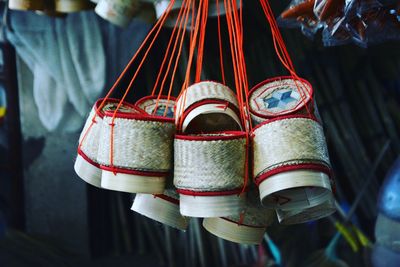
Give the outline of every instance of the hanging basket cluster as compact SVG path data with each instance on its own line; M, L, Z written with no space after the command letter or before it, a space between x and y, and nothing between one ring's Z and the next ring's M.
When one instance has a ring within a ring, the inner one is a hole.
M151 95L141 99L133 105L124 101L133 87L134 82L162 27L175 6L175 1L171 1L165 11L108 94L94 105L79 140L78 155L75 165L75 172L85 181L100 188L136 194L132 207L133 211L170 226L183 230L187 229L189 217L204 218L203 225L210 233L231 241L248 244L260 243L268 226L276 220L284 224L292 224L310 221L327 216L335 211L332 174L325 138L314 100L312 85L297 76L278 29L268 1L260 0L261 7L265 13L272 30L272 35L278 56L290 75L266 80L249 91L243 47L243 21L241 1L225 0L221 2L185 0L176 15L175 24ZM216 4L218 25L221 71L221 82L201 80L206 27L210 4ZM223 6L230 43L235 91L226 85L223 58L220 18ZM134 62L139 60L139 65L121 99L111 99L111 95ZM189 54L187 58L186 73L182 83L177 85L175 78L185 38L189 40ZM172 97L173 88L182 88L176 98Z

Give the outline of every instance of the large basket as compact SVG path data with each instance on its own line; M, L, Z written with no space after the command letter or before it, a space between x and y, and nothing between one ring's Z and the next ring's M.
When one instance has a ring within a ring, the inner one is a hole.
M88 183L97 187L101 187L101 170L97 161L97 157L99 145L99 139L103 121L104 111L97 111L100 105L103 101L103 99L99 99L93 107L87 119L79 139L79 145L77 153L78 153L74 166L75 171L79 177ZM119 101L116 99L108 99L105 103L103 110L111 109L116 107ZM135 109L134 106L127 103L123 103L122 110L128 110L132 113Z
M234 92L224 85L216 82L208 81L204 81L192 85L185 90L177 100L176 107L176 122L182 122L182 131L188 133L211 132L233 130L241 130L241 124L237 100Z
M261 123L265 121L279 116L291 114L305 114L312 113L314 109L312 98L313 98L313 90L311 84L307 81L302 79L298 80L295 80L288 76L284 76L265 80L254 87L249 93L249 100L250 114L253 121L257 124Z
M222 218L205 218L203 221L203 226L211 233L221 238L234 242L244 244L260 244L262 241L267 227L273 223L275 219L275 211L272 209L266 209L260 205L258 194L253 194L256 192L250 192L248 195L246 206L244 210L236 214Z
M327 149L322 127L317 121L308 117L300 115L289 115L291 116L281 117L267 121L257 126L253 132L253 172L256 184L259 186L260 196L263 204L267 206L284 210L296 209L300 210L319 205L324 202L327 197L332 197L332 192L330 176L330 163Z
M175 131L174 119L152 116L146 114L128 113L118 111L113 122L114 111L107 111L103 119L103 124L101 133L98 160L101 165L102 171L102 179L101 186L108 189L125 192L159 194L164 191L166 177L172 168L173 138ZM111 154L113 161L111 163Z
M68 13L72 12L76 12L89 9L91 8L91 4L90 3L88 0L55 0L55 9L57 12Z
M128 25L131 21L133 17L135 12L138 8L138 0L100 0L96 6L95 11L99 16L108 21L116 25L123 27Z
M13 10L20 10L24 11L31 10L44 10L46 6L44 0L9 0L8 3L8 7Z
M131 209L149 218L164 224L175 228L181 230L185 231L188 226L189 219L185 217L180 214L179 203L179 196L174 189L166 189L163 194L156 195L144 194L137 194L135 198Z
M175 148L174 167L174 184L180 194L180 209L182 214L186 216L197 217L220 217L235 214L241 211L244 206L244 195L239 193L243 191L245 172L246 160L246 134L243 132L227 132L216 134L182 135L176 135L174 147Z

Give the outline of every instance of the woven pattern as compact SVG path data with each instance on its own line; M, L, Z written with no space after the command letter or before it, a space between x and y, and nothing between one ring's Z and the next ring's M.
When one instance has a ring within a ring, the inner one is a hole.
M273 116L292 113L296 111L296 107L304 108L306 103L308 103L311 98L312 88L306 83L300 81L296 81L292 79L283 79L281 80L271 81L259 87L251 93L249 102L251 110L266 116ZM254 113L253 116L258 117ZM253 119L257 121L257 117Z
M326 144L322 126L314 120L306 118L284 118L261 126L254 131L254 137L253 141L254 149L254 176L256 177L263 173L279 167L304 163L319 163L329 167L330 163Z
M210 141L197 141L175 139L175 156L174 183L177 188L196 191L225 191L239 188L243 186L245 168L245 147L246 141L244 137L239 139Z
M173 142L173 138L175 131L175 124L155 121L148 121L132 119L116 118L114 122L114 149L113 154L115 167L138 170L149 171L167 171L171 169ZM103 119L102 131L101 132L98 159L100 164L110 166L110 151L111 127L112 117L106 116Z
M86 121L83 129L80 135L79 142L81 145L80 149L85 155L95 162L97 162L97 156L99 144L99 138L101 130L102 120L102 118L98 116L95 118L95 122L92 126L93 121L92 123L94 117L96 113L95 107L93 107ZM85 135L86 133L86 136L84 140L83 139ZM92 125L90 129L89 131L90 124L91 125Z
M260 227L266 227L272 224L274 220L276 215L275 210L266 208L261 205L259 198L258 190L254 189L247 193L246 206L242 213L237 214L229 216L226 216L226 218L232 221L246 225Z
M219 83L208 81L198 83L194 84L187 88L185 92L177 99L176 110L177 117L182 115L184 110L188 109L192 105L202 100L208 99L212 99L223 100L229 102L238 107L237 99L233 91L224 85ZM181 109L184 103L183 112Z

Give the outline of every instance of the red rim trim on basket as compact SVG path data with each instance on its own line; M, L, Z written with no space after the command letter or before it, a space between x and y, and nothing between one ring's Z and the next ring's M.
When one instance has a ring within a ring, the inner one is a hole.
M225 217L223 217L219 218L229 222L233 223L239 226L244 226L252 228L263 229L261 228L265 228L268 226L255 226L241 223L234 221Z
M98 116L101 118L105 117L104 116L104 113L101 109L100 111L99 108L104 99L105 98L101 98L97 100L95 104L96 114ZM121 101L118 99L112 98L108 98L104 104L104 106L108 103L117 103L117 104ZM125 102L123 102L123 105L126 106L130 107L136 110L138 109L132 104Z
M135 106L135 110L139 111L141 113L127 113L117 112L115 116L115 118L120 118L136 120L147 121L153 121L169 123L173 123L175 122L173 118L169 118L157 116L153 116L146 113L144 115L143 111L139 110ZM115 111L114 111L106 111L104 116L113 117Z
M143 171L130 169L126 169L115 167L111 167L103 165L100 165L100 168L103 170L116 173L130 174L134 175L150 177L156 176L154 177L164 177L168 176L169 173L167 172L157 172Z
M158 98L159 97L155 95L153 96L149 95L151 96L146 96L142 98L139 99L134 105L139 108L140 108L139 105L148 100L155 100L159 99L168 100L168 96L162 95ZM170 101L174 101L175 103L176 99L176 98L172 96L170 96L169 99Z
M226 106L226 108L230 108L232 110L240 117L238 108L232 103L228 101L224 100L212 99L208 99L206 100L202 100L191 105L186 109L184 110L183 114L179 117L176 119L182 119L182 121L184 121L189 113L195 109L201 106L209 104L220 104Z
M312 120L316 122L320 125L322 125L321 124L315 116L313 114L312 116L299 114L291 114L293 115L288 115L276 117L263 122L257 125L253 128L253 135L255 131L255 130L267 124L282 120L289 119L299 118Z
M278 76L280 77L275 77L267 79L259 83L252 88L249 93L248 99L250 100L255 92L257 90L262 86L268 83L286 79L295 80L292 76ZM310 86L311 92L311 93L310 97L306 103L304 103L300 102L294 109L290 110L283 114L291 114L301 109L310 103L310 102L313 98L314 91L312 86L307 80L300 78L299 81L306 84ZM249 105L250 114L251 113L259 117L266 119L272 118L278 116L282 116L279 114L269 116L264 114L262 114L257 112L252 109L251 105ZM300 104L304 104L304 106L302 105Z
M78 147L77 153L86 161L92 165L98 168L100 168L100 165L91 159L79 148Z
M297 170L306 170L319 171L325 173L330 177L331 177L332 172L330 168L321 164L313 163L307 163L303 164L300 164L284 166L273 169L264 173L263 173L255 178L254 181L257 186L265 180L274 175L279 173Z
M212 135L203 134L191 135L175 135L175 139L181 140L194 141L211 141L228 140L232 140L244 138L246 137L246 133L241 131L225 131L223 132L216 132L212 133ZM227 135L222 135L222 134L226 134Z
M163 194L156 194L158 195L154 195L153 194L154 198L159 198L172 203L178 205L179 205L179 200Z
M195 191L183 189L177 189L177 191L179 194L192 196L220 196L235 195L239 195L243 192L243 188L238 188L240 189L236 189L227 191L210 191L204 192L206 191L199 192L201 191Z

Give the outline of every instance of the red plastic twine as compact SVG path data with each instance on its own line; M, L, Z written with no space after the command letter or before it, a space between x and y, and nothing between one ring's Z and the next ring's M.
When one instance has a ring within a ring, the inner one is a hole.
M289 72L291 76L294 81L297 88L302 99L302 100L298 105L304 104L308 114L312 117L312 114L306 102L306 95L304 91L299 89L300 87L304 88L304 85L300 81L300 79L295 70L294 66L283 39L276 20L268 0L260 0L260 3L268 21L271 29L274 44L274 48L279 59L283 65ZM306 87L306 89L311 98L312 102L313 96L311 90Z
M226 17L229 36L232 60L237 97L239 105L241 119L246 132L246 152L244 185L241 193L245 192L249 179L248 167L249 169L249 149L250 139L249 134L252 128L252 124L248 113L245 109L249 110L248 107L248 101L247 97L248 91L248 84L246 66L243 48L243 27L242 12L239 19L236 0L224 0L224 5L226 12ZM240 4L240 13L242 10L242 1Z

